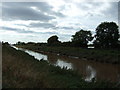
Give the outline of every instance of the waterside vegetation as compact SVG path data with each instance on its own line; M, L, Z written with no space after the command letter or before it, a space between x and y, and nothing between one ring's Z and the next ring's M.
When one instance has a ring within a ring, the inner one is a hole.
M40 61L36 60L33 56L31 56L26 53L22 51L16 50L8 45L4 45L2 46L3 50L3 55L2 59L3 59L2 65L3 73L2 72L3 78L3 88L116 88L118 87L116 83L111 83L107 81L98 81L86 82L82 79L82 75L78 74L76 71L68 70L64 69L66 68L60 69L62 68L51 65L45 61Z

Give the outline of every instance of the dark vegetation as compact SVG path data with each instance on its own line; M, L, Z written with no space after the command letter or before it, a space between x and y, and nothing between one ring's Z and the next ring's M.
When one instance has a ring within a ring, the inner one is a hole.
M112 22L104 22L100 24L96 29L96 35L95 36L96 40L94 41L95 47L106 48L117 48L118 46L119 33L118 26L117 27L116 23Z
M46 61L40 61L36 60L33 56L31 56L26 53L22 51L18 51L11 47L7 44L3 44L2 46L3 50L2 65L2 72L3 84L2 82L3 88L114 88L118 87L116 83L111 83L107 81L96 81L96 83L93 79L93 82L85 82L82 78L82 76L75 71L69 70L64 69L66 68L61 69L60 67L56 67L47 63Z
M72 38L73 46L78 47L87 47L87 44L89 40L90 42L93 38L91 32L89 31L79 30L81 31L76 32L75 35L71 36L74 38Z
M50 46L60 46L75 47L82 47L87 48L88 46L88 42L93 40L94 39L95 39L93 43L93 46L96 48L111 48L109 49L113 48L117 48L118 49L120 45L120 42L118 41L120 34L119 36L119 32L117 24L113 22L104 22L99 25L98 26L96 29L96 33L93 37L91 31L87 30L85 30L81 29L81 30L75 33L75 35L72 35L72 41L65 42L61 43L58 39L58 37L56 35L49 38L47 42L47 45Z
M55 36L57 35L53 36L49 38L48 37L47 43L48 41L48 46L57 46L55 45L60 46L61 44L61 42L59 41L57 36Z

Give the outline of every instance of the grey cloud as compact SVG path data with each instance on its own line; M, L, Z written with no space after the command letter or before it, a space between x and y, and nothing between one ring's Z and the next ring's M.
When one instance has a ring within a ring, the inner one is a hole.
M56 12L52 11L52 8L54 8L47 3L45 2L4 2L2 6L2 16L4 17L1 17L5 20L11 19L11 20L15 19L26 20L33 20L48 21L56 18L54 17L56 16L61 17L65 16L61 13L60 12ZM34 10L31 8L29 7L36 7L41 11L39 12L38 12ZM47 13L47 15L43 14L46 13Z
M75 28L70 26L66 26L62 27L64 26L59 26L59 27L54 24L50 23L32 23L28 26L33 27L37 27L46 28L57 29L55 30L59 29L72 30L70 29L74 30Z
M42 32L42 34L59 34L56 32Z
M56 28L68 30L74 29L72 30L76 29L75 28L68 26L70 27L58 27Z
M48 14L54 15L60 17L65 17L65 15L61 14L63 13L53 11L52 9L54 8L48 4L49 3L43 2L38 3L34 2L35 3L30 4L32 3L26 4L30 7L31 6L35 6L36 7L42 12L44 12ZM25 6L27 5L25 4L24 4Z
M2 29L13 31L16 31L18 29L7 27L2 27Z
M11 2L9 5L10 6L6 6L4 7L3 5L2 9L3 13L2 11L2 16L3 20L12 19L28 20L35 20L48 21L52 19L55 19L55 17L47 15L42 14L44 13L38 12L37 11L30 9L32 8L26 7L25 7L21 5L21 7L19 6L11 6Z
M82 9L83 10L88 12L87 15L92 16L96 16L96 12L95 14L94 10L96 10L104 6L105 2L85 2L83 3L76 3L76 5L77 7ZM116 19L118 11L118 2L107 2L110 6L110 8L106 9L106 8L102 11L99 13L106 15L104 16L108 16L110 18L115 18ZM98 16L102 16L99 14L97 14Z
M30 34L28 33L37 34L59 34L56 32L48 32L50 31L46 32L37 32L26 30L22 29L18 29L9 27L2 27L3 30L12 31L18 32L19 33L23 33L28 34L26 33Z
M31 22L30 27L37 27L50 28L54 28L56 26L50 23L32 23Z
M120 0L118 3L118 22L120 26Z
M59 12L52 12L51 14L55 15L59 17L67 17L65 15Z
M23 29L19 29L8 27L2 27L3 30L12 31L18 32L21 33L35 33L32 31L27 31Z
M20 24L16 24L14 25L23 26L28 27L30 25Z
M30 27L38 27L45 28L58 29L62 29L69 30L74 29L72 30L76 29L70 26L66 27L68 26L64 27L60 26L59 27L51 23L32 23L31 22Z
M88 10L87 11L91 9L96 9L101 7L104 3L105 2L84 2L82 3L76 3L76 5L79 9L80 8L84 10Z
M104 14L109 17L109 15L111 19L112 17L114 20L118 20L118 2L110 2L110 8L103 12L103 14Z

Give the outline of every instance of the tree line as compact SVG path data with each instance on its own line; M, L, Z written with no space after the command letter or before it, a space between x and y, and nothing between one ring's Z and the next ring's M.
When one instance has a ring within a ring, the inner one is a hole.
M92 41L94 38L93 46L97 48L118 48L120 44L120 41L118 40L120 35L119 32L119 30L117 24L114 22L103 22L99 25L98 25L95 31L96 31L94 36L93 37L91 31L81 29L81 30L75 33L75 35L72 35L72 37L71 41L67 42L60 43L62 42L58 40L58 36L55 35L50 37L47 41L49 47L50 46L66 46L81 47L88 47L88 42Z
M66 42L62 42L58 40L58 36L56 35L54 35L49 38L48 37L47 43L38 43L28 42L27 45L34 45L32 44L42 46L42 45L45 46L59 46L74 47L84 47L84 48L88 47L88 42L92 41L93 39L93 43L92 46L94 46L96 48L118 48L120 45L120 41L118 40L120 36L118 26L115 22L102 22L102 23L98 25L95 31L95 35L93 36L91 32L92 31L86 30L84 30L82 29L75 33L75 35L72 35L72 37L71 41ZM18 42L17 44L25 45L25 43L23 42Z

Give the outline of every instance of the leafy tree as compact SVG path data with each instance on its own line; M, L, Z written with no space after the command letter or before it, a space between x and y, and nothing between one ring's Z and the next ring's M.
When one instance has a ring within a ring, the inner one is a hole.
M76 34L71 36L73 37L72 40L73 44L74 42L74 46L78 46L79 48L79 46L82 47L87 47L87 43L93 39L92 35L90 31L84 31L82 28L81 30L75 33Z
M59 38L55 35L53 36L50 37L50 39L49 37L47 41L48 45L52 46L59 45L61 42L57 39Z
M112 48L117 46L119 35L118 27L116 23L112 22L104 22L99 25L98 26L96 29L96 35L95 36L96 40L94 41L95 47L106 48Z

